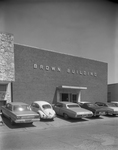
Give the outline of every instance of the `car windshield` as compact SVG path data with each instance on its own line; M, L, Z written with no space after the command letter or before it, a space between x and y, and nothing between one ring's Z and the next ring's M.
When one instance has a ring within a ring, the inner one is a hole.
M80 106L78 105L67 105L67 107L72 108L76 108Z
M100 103L100 104L97 105L99 106L103 106L108 107L108 105L104 103Z
M88 103L87 106L90 107L95 107L95 105L91 103Z
M17 105L13 107L13 110L16 111L29 111L30 109L28 105Z
M45 109L50 109L52 107L50 105L46 104L42 106L44 110Z

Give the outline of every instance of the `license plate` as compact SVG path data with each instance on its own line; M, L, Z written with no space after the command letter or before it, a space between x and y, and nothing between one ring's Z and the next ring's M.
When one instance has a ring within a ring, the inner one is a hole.
M31 122L31 120L25 120L25 122Z

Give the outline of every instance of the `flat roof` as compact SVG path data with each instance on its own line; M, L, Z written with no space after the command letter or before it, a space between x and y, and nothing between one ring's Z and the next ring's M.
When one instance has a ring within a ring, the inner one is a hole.
M74 89L83 90L88 88L86 87L81 87L75 86L71 86L61 85L63 86L59 86L58 88L70 89Z

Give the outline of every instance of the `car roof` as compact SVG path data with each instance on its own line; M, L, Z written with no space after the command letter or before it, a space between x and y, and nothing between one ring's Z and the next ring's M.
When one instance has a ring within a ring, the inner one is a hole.
M36 103L40 105L49 104L51 104L45 101L35 101L32 103Z
M59 102L57 103L64 104L68 104L79 105L77 103L69 102Z
M86 103L90 103L92 102L85 101L81 101L78 103L82 104Z
M23 102L11 102L8 104L15 105L29 105Z
M118 101L112 101L109 103L118 103Z
M96 103L107 104L107 102L94 102Z

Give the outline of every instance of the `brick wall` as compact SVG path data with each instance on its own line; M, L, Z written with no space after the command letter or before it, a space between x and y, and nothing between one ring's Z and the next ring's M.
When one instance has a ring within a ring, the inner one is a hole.
M108 87L108 99L109 103L111 101L118 101L118 83L113 83L115 84L109 84Z
M58 86L65 85L72 86L87 87L87 90L82 90L81 100L87 100L92 102L97 101L107 101L107 63L96 61L78 57L53 52L25 46L24 46L16 44L14 45L15 63L15 82L13 82L13 101L23 101L29 103L36 100L45 100L51 103L53 102L56 97L56 91Z

